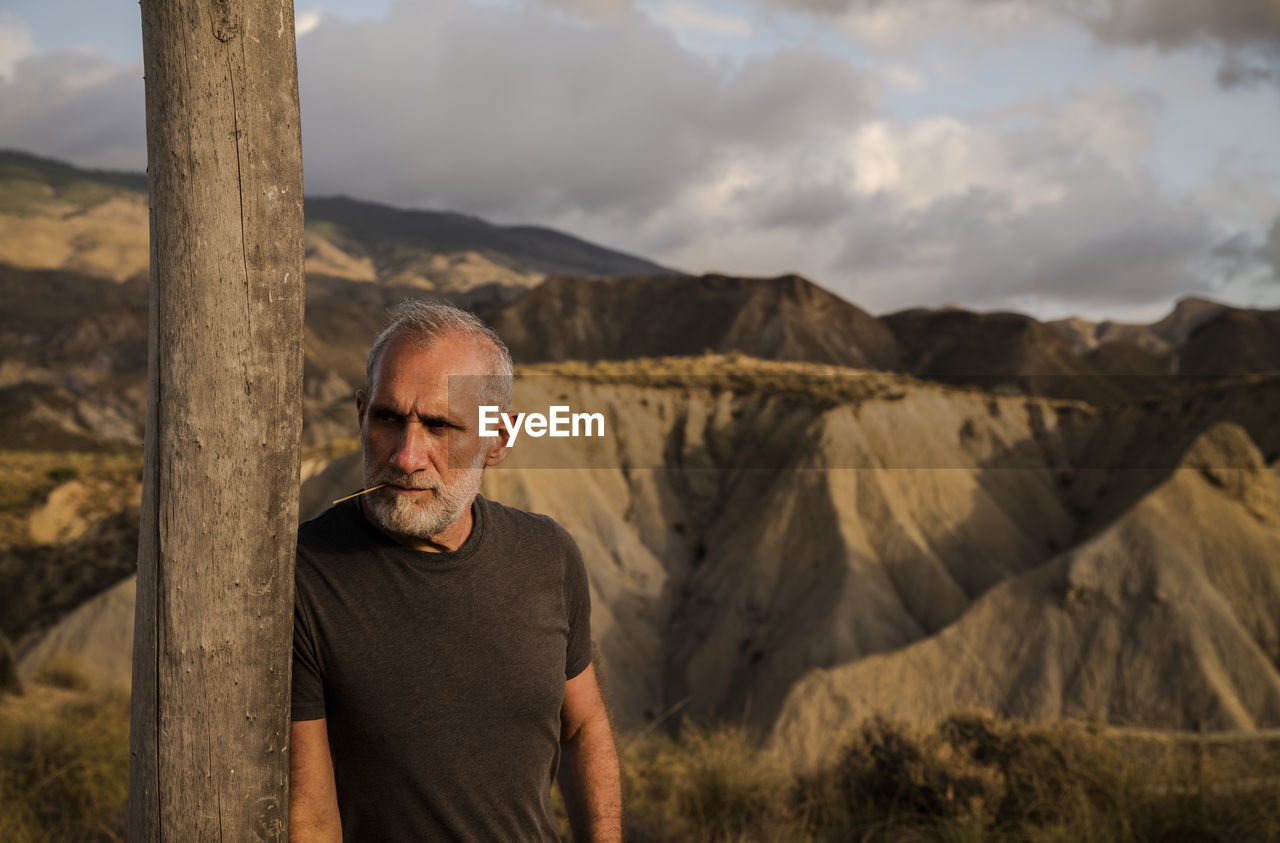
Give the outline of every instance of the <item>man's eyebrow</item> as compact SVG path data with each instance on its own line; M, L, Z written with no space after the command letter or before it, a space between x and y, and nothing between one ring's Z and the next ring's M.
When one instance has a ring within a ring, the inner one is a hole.
M419 421L425 425L441 425L453 427L461 429L463 425L459 419L447 415L433 414L418 415Z
M461 418L445 414L434 413L422 414L417 414L397 408L394 404L378 402L370 405L368 412L375 414L392 417L402 421L411 417L416 417L423 426L446 426L461 430L466 428Z

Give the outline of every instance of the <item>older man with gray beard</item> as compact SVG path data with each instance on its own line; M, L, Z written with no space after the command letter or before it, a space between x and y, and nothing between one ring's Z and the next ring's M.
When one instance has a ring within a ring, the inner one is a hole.
M479 436L479 405L509 403L512 361L496 334L469 314L445 305L410 302L400 307L369 353L366 388L356 395L367 493L336 505L299 529L291 739L291 840L558 840L549 784L559 778L576 840L620 840L619 769L611 729L592 661L587 576L575 542L554 521L489 501L477 494L484 471L506 458L507 434Z

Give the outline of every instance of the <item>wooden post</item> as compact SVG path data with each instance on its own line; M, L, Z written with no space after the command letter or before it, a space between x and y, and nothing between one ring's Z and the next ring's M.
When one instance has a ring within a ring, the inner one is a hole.
M294 552L301 424L303 220L301 150L293 10L291 0L142 0L151 232L149 382L133 672L129 830L133 841L284 840L287 836L287 749Z

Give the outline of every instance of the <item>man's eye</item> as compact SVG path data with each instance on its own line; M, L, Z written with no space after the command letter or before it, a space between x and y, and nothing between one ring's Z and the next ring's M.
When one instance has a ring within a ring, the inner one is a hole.
M384 423L390 423L396 421L398 417L396 414L388 411L378 411L374 413L375 420Z

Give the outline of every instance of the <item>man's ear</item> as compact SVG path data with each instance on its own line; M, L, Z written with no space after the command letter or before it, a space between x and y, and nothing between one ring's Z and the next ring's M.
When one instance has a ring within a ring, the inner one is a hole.
M367 394L364 389L358 389L356 393L356 405L358 426L363 430L363 418L368 405Z
M487 446L484 464L486 468L498 465L505 460L510 450L510 433L506 424L500 422L497 426L497 434ZM505 411L501 414L513 423L516 421L515 414Z

